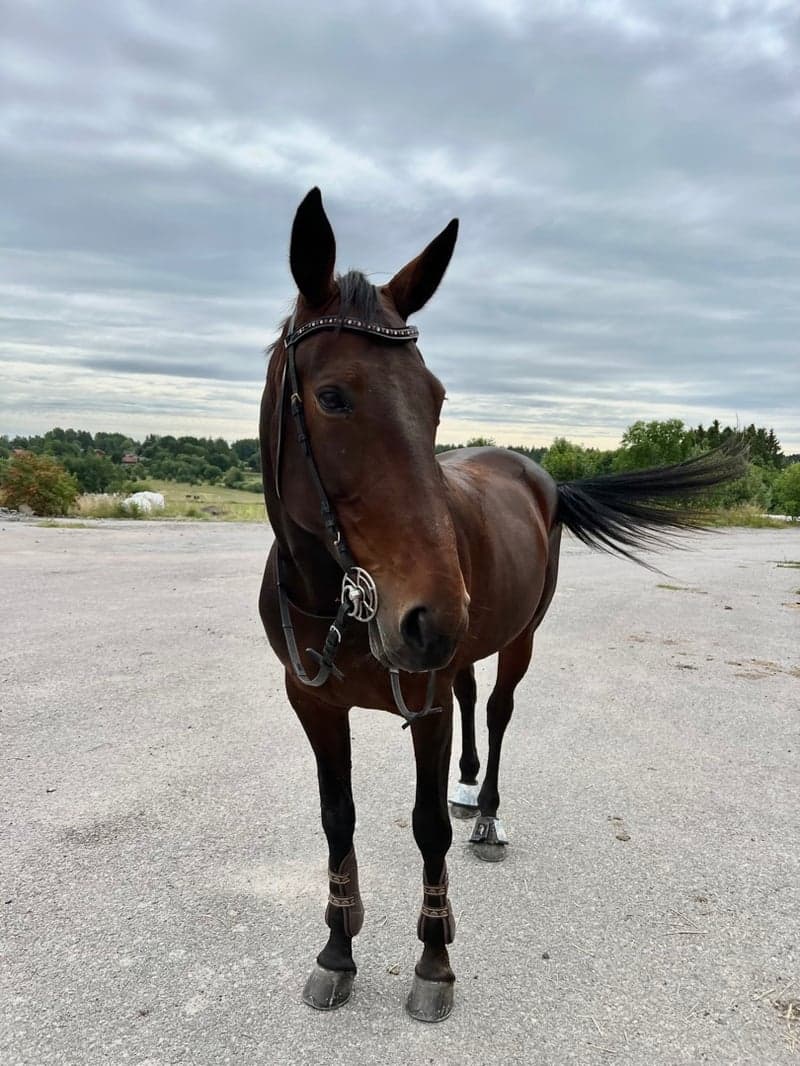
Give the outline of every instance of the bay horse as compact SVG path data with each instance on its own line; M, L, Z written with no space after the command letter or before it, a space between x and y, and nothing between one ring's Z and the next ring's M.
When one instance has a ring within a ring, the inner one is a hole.
M402 716L410 727L416 763L413 833L423 861L422 905L416 930L423 947L405 1007L414 1019L439 1022L452 1011L454 977L447 951L455 932L445 860L452 840L447 791L455 694L462 720L461 777L451 801L454 815L475 817L471 843L480 858L493 861L503 858L508 840L499 818L498 776L503 736L514 708L514 690L530 666L534 635L554 595L563 527L590 545L630 556L692 520L675 500L742 474L743 456L721 450L675 466L556 484L544 469L520 454L500 448L466 448L435 456L434 443L445 388L425 366L408 319L433 296L450 261L459 225L456 219L386 284L376 288L358 271L335 276L335 237L316 187L301 201L292 226L289 264L300 295L270 354L260 416L260 444L266 506L275 537L266 565L258 606L269 641L285 670L285 690L313 749L317 766L322 822L329 849L328 938L304 987L303 1001L319 1010L339 1007L350 998L356 971L351 943L364 921L354 846L355 811L351 789L350 707L374 708ZM499 652L496 684L487 704L488 760L481 787L474 724L476 696L473 663Z

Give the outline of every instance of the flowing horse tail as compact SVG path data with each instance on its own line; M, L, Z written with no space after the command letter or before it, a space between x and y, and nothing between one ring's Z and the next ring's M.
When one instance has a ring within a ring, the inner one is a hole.
M558 506L556 519L589 547L624 556L642 565L649 566L630 549L651 549L675 545L670 533L702 528L703 510L687 506L689 500L718 485L744 476L747 466L747 448L737 439L703 455L674 465L616 474L594 476L558 484Z

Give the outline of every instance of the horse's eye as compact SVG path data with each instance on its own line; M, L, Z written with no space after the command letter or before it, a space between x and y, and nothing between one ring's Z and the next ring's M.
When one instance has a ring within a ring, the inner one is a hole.
M327 387L319 390L317 394L317 399L320 406L324 411L335 413L341 413L351 411L350 405L344 395L338 388L331 387Z

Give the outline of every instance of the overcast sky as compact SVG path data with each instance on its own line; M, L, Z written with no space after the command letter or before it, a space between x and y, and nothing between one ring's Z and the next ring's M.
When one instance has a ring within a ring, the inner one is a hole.
M481 432L502 442L547 443L556 435L611 447L636 418L773 425L786 451L800 451L800 4L778 0L444 0L307 3L4 0L0 41L0 433L39 432L58 424L84 429L254 437L266 346L293 298L287 242L293 211L310 186L319 185L337 237L340 270L358 266L380 283L422 248L455 215L462 234L442 288L416 319L426 360L449 389L440 439L456 441Z

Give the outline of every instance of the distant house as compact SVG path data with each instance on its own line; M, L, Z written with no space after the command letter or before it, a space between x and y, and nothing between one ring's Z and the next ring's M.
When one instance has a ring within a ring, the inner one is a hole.
M140 460L139 456L133 453L125 453L122 457L121 461L122 465L133 465L137 464Z

